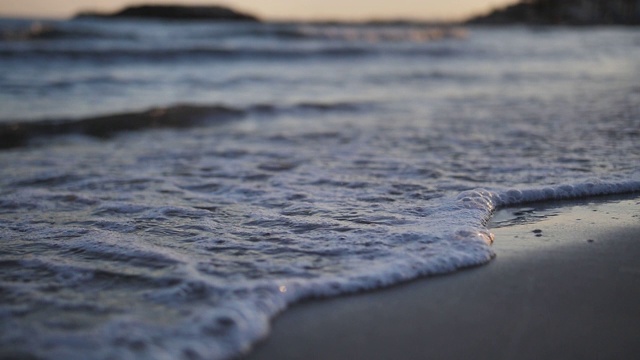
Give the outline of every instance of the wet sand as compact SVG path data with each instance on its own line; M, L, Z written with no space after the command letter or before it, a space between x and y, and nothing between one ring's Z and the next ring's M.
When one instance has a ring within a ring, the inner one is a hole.
M245 358L250 360L277 359L630 359L640 355L640 196L636 195L615 198L600 198L583 201L533 204L526 207L503 209L496 213L491 228L496 237L494 247L497 257L489 264L447 275L423 279L371 293L306 302L292 307L274 321L272 334Z

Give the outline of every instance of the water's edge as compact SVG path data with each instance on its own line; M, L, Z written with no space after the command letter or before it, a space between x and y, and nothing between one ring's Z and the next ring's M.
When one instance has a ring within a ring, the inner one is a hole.
M458 241L471 241L489 246L494 243L494 236L488 227L494 213L501 209L539 203L578 200L583 200L640 193L640 180L634 180L615 182L602 182L596 180L581 183L525 189L512 189L501 191L491 191L484 189L477 189L460 193L456 198L456 202L462 212L468 210L475 213L473 224L475 230L466 229L455 231L451 236ZM496 254L490 249L486 257L480 261L474 261L447 269L420 269L412 268L417 271L412 274L405 273L402 277L396 278L392 281L379 283L371 287L356 285L337 293L333 289L321 286L313 289L296 289L296 284L284 285L285 292L292 288L300 292L295 296L287 297L287 302L274 312L270 318L269 323L288 308L305 302L339 296L347 296L359 293L389 288L426 277L448 275L464 269L484 265L490 262ZM268 337L270 330L269 324L262 334L242 351L230 356L245 356L249 354L254 346Z

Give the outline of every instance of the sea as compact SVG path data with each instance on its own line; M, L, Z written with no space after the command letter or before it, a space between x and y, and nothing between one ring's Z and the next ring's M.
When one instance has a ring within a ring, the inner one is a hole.
M296 302L370 290L490 262L495 256L488 222L497 208L539 201L585 198L640 191L640 28L625 27L574 27L474 26L401 22L342 23L300 22L229 23L99 19L39 20L1 19L0 24L0 200L0 357L51 359L227 359L245 354L269 334L272 319Z

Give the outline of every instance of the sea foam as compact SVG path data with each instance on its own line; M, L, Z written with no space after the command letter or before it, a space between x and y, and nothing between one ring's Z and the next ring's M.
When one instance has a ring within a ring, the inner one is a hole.
M526 188L492 191L481 189L471 190L444 199L426 215L403 219L381 229L368 223L358 231L337 233L305 242L276 235L284 230L309 225L296 223L295 216L284 222L267 213L251 215L253 225L262 229L246 241L229 241L201 235L212 231L206 224L194 225L211 216L210 211L183 207L148 207L112 202L98 206L93 213L96 219L108 217L113 220L71 221L51 227L34 218L2 222L2 234L13 246L7 247L0 263L3 269L2 291L4 302L2 315L6 326L12 326L12 332L3 331L2 342L12 341L39 356L50 358L85 355L91 358L225 358L248 351L253 343L268 334L270 320L293 303L306 299L341 295L388 286L428 275L440 274L488 262L494 255L490 245L494 239L486 225L496 207L519 205L530 202L588 197L640 191L640 180L612 182L595 181L538 188ZM143 229L141 224L170 222L174 218L186 219L184 223L165 234L172 242L141 236L140 232L162 234L161 230L151 226ZM95 203L82 197L65 197L62 202L79 202L80 207ZM13 212L5 194L3 204L4 214ZM33 201L40 203L44 194L32 193ZM332 226L329 221L312 227ZM13 203L13 208L24 208L24 204Z

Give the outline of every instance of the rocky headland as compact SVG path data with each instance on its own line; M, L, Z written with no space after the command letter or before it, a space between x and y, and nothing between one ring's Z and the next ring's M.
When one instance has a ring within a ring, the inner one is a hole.
M255 16L237 11L223 6L195 6L173 5L135 5L123 9L114 13L82 12L75 16L77 18L97 18L118 19L129 18L177 20L204 20L227 21L249 21L256 22L260 20Z
M554 25L640 25L640 0L523 0L516 4L495 10L485 15L474 17L467 21L468 24L488 24L492 25L511 24Z

